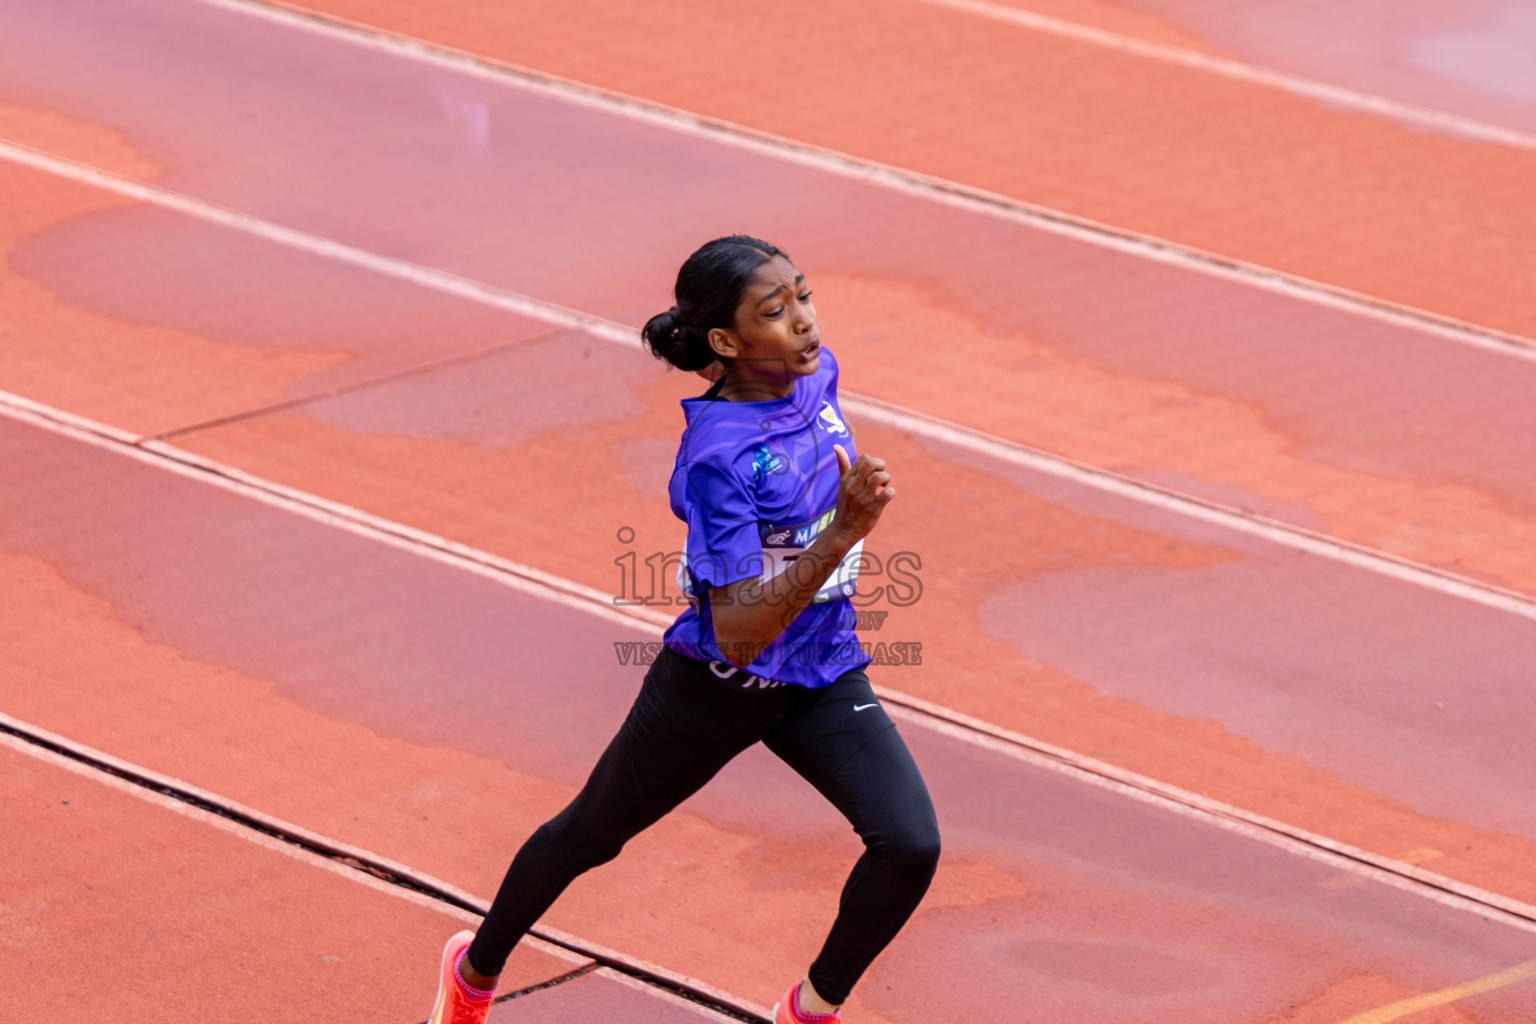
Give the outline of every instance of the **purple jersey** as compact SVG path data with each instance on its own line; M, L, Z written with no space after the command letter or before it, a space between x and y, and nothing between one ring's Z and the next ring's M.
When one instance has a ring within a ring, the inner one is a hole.
M686 425L669 487L672 510L687 526L685 559L678 576L691 605L667 630L664 641L681 653L704 661L725 661L715 639L708 590L747 579L766 579L788 570L797 555L833 520L839 479L835 445L841 445L852 460L857 453L836 401L837 362L824 345L816 373L797 379L789 396L770 401L738 402L717 399L718 384L700 397L682 401ZM849 601L855 590L861 542L822 586L811 603L747 668L761 678L815 689L868 662L853 631L856 614Z

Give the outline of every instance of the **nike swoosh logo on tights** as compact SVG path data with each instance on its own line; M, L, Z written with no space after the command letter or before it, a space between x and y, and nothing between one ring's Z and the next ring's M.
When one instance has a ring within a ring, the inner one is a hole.
M869 708L878 706L877 702L868 704L860 705L855 705L853 709L856 712L864 710Z

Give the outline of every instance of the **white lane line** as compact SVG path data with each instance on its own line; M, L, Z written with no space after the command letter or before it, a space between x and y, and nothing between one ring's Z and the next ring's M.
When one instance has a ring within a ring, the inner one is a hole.
M70 757L7 733L0 733L0 745L159 807L218 829L250 843L473 926L478 925L490 903L444 880L363 848L328 837L171 776L160 773L0 712L0 723L22 735L33 737L86 760ZM416 892L198 806L130 780L136 778L229 811L278 834L291 836L316 848L366 864L376 865L425 889L437 891L482 911L478 915L420 892ZM532 947L551 956L579 966L595 962L567 946L582 947L580 938L541 927L537 931L553 935L554 943L532 934L526 937ZM602 954L619 963L635 962L627 956L604 948ZM92 760L126 776L120 777L88 763ZM684 980L678 976L656 967L657 975Z
M1471 910L1468 901L1479 906L1475 911L1486 917L1536 931L1536 906L1443 876L1409 863L1380 855L1111 764L877 684L874 689L888 704L890 716L1001 754L1248 837L1322 863L1345 870L1408 891L1413 891L1446 905Z
M955 739L1119 792L1123 795L1189 816L1304 856L1342 866L1450 905L1506 920L1503 913L1522 918L1536 931L1536 907L1225 804L884 686L875 689L896 717ZM612 597L590 587L522 565L228 467L161 442L139 446L118 430L0 392L0 415L207 484L363 538L439 562L658 639L672 617L642 608L615 608ZM313 842L332 843L325 838L293 828ZM205 793L177 780L175 784L203 798ZM254 816L258 812L221 800L223 804ZM97 755L110 764L111 755Z
M63 178L183 214L283 246L415 284L560 327L581 328L596 318L540 300L534 300L443 271L432 269L280 225L182 194L0 139L0 158Z
M1536 339L1373 296L1063 212L995 192L847 154L494 59L273 0L199 0L205 4L505 86L538 93L675 132L690 135L974 213L1019 224L1100 247L1425 332L1444 339L1536 360Z
M1217 75L1221 77L1296 94L1337 106L1481 141L1536 151L1536 134L1309 79L1171 45L1154 42L986 0L912 0L925 5L952 10L1091 45Z
M164 809L218 829L257 846L338 875L353 882L440 913L472 926L478 926L490 902L442 879L366 849L318 833L197 786L131 762L0 712L0 725L77 756L70 757L13 735L0 732L0 745L71 772ZM693 990L720 1003L741 1007L767 1016L763 1008L723 990L663 966L540 923L524 940L531 948L577 966L592 965L597 957ZM426 890L435 891L481 911L478 915L428 895L392 883L356 868L167 794L180 792L208 805L222 808L276 834L290 836L319 850L366 865L375 865ZM608 974L664 1001L677 1000L671 993L609 969ZM168 792L158 792L132 780L141 779ZM108 772L87 762L108 766ZM696 1010L704 1010L698 1004L688 1003Z
M878 423L934 441L956 445L1007 463L1034 469L1105 492L1221 526L1243 534L1524 617L1536 619L1536 598L1216 503L1127 478L974 429L846 391L840 396L846 407ZM0 156L27 166L168 209L256 237L522 316L630 347L639 346L635 328L441 271L312 235L167 190L2 141ZM26 408L27 400L12 396L12 407ZM537 574L531 567L520 567L518 575ZM159 443L136 437L144 448ZM240 475L237 469L219 469L221 473ZM453 542L435 538L446 549ZM52 415L39 405L34 412ZM189 453L183 461L196 461Z
M839 396L844 408L866 421L960 448L1005 463L1029 469L1106 493L1215 525L1282 546L1536 621L1536 597L1477 581L1358 544L1127 477L977 430L862 396Z
M465 923L478 924L479 918L465 910L388 882L246 826L232 820L5 733L0 733L0 746L86 778L91 781L221 831L266 850L274 852L380 892L429 909ZM184 790L203 800L257 820L276 831L285 831L346 856L368 859L393 868L391 861L321 836L177 780L118 759L0 713L0 721L11 728L111 764L133 776L162 780L168 788ZM550 953L572 962L590 962L552 944L543 944ZM404 877L421 878L421 874L404 868Z
M499 556L299 490L269 481L161 441L142 442L134 435L0 390L0 415L85 443L189 479L223 488L240 496L417 556L423 556L526 593L601 617L614 624L639 631L646 636L659 636L660 617L642 607L616 606L611 594Z

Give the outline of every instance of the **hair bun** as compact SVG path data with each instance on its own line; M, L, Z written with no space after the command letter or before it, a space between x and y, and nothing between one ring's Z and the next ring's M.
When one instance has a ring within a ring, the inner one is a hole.
M783 251L762 240L746 235L731 235L712 240L693 252L679 270L674 291L677 304L650 319L642 330L642 341L653 354L678 368L694 372L705 369L718 360L707 339L713 328L732 328L737 309L756 270L775 257L789 258Z
M651 318L642 329L641 336L646 347L655 355L681 370L694 371L703 369L716 360L715 354L708 344L707 333L686 323L678 306L674 306Z

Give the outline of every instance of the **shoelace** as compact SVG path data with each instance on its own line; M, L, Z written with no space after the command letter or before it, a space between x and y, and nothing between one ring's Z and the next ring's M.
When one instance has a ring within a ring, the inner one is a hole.
M491 1001L480 1004L472 1003L463 997L462 993L455 991L453 999L453 1014L448 1024L484 1024Z

